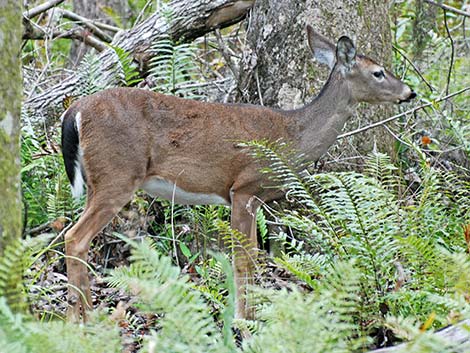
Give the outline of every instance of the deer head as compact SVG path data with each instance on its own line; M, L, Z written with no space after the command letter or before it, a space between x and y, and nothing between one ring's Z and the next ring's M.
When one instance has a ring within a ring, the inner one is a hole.
M356 49L352 40L346 36L342 36L338 41L336 46L323 36L313 30L312 26L307 26L308 43L316 59L321 63L328 65L331 69L330 80L339 79L343 79L347 82L351 98L354 102L381 103L398 103L407 102L416 97L416 93L412 91L409 87L382 66L369 58L356 53Z

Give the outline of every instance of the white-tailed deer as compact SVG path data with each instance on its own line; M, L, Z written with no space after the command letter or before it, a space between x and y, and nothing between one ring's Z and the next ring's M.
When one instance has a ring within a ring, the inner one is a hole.
M250 247L257 248L255 215L261 200L266 202L279 197L279 193L269 188L263 188L267 177L259 172L259 163L236 142L265 139L289 141L293 147L311 160L317 160L335 141L356 104L360 102L379 103L398 103L408 101L416 96L409 87L371 59L357 54L352 40L344 36L339 39L336 46L307 26L308 43L318 61L328 65L331 70L329 78L319 95L309 104L299 109L287 111L245 104L219 104L183 99L134 88L109 89L81 99L72 105L64 114L62 128L62 144L65 166L75 196L80 195L85 184L87 188L87 204L79 222L65 234L66 260L69 284L68 297L69 304L68 317L77 321L92 305L86 262L90 242L131 198L137 189L142 188L150 194L171 200L181 204L219 204L231 206L231 226L247 236ZM252 317L253 313L244 296L246 285L252 282L253 266L249 252L235 251L234 265L237 288L237 317Z

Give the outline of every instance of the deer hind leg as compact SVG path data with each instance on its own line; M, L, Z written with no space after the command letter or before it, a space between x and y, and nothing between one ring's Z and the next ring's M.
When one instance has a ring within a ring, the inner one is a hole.
M92 308L92 301L87 268L87 257L90 243L100 230L106 226L109 222L132 197L134 190L126 190L126 188L120 188L114 185L115 194L111 193L107 189L106 193L88 193L87 205L84 212L77 223L65 235L65 242L66 262L68 281L68 305L67 316L68 320L79 322L80 314L85 322L86 319L86 311Z
M257 246L256 223L256 212L260 202L251 195L237 195L235 192L232 197L232 205L231 224L232 228L243 234L247 238L241 239L234 239L235 248L233 258L235 283L236 285L236 318L254 319L255 310L251 302L250 304L248 286L254 285L254 276L256 260Z

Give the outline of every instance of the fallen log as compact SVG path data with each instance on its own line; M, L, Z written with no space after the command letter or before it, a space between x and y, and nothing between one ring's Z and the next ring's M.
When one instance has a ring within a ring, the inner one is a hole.
M176 41L190 41L207 33L217 28L222 28L233 24L243 19L256 0L173 0L169 5L172 9L170 21L168 15L161 11L152 15L134 28L116 33L110 45L114 47L118 47L131 54L136 61L147 60L152 56L150 52L152 41L164 34ZM58 113L63 110L61 106L63 99L67 96L73 95L76 87L80 85L81 75L72 74L56 85L27 99L24 105L31 124L43 124L48 116L56 118ZM111 47L97 54L100 65L100 74L99 81L108 83L112 82L114 70L118 60L116 53Z

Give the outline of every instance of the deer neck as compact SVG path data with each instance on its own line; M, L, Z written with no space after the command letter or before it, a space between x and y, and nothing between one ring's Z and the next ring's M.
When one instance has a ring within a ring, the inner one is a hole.
M335 141L337 137L341 132L346 122L351 115L356 104L352 98L348 82L344 80L339 72L333 71L325 85L318 96L314 98L312 102L304 107L290 112L295 120L292 139L295 147L309 159L315 161L319 159Z

